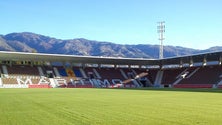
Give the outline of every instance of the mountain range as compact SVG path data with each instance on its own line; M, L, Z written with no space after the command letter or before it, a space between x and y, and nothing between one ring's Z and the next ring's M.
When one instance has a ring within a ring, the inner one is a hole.
M159 54L159 45L142 44L132 45L115 44L115 43L99 41L92 40L88 40L83 38L64 40L38 34L27 32L23 32L21 33L12 33L5 35L0 35L0 51L4 51L27 52L32 52L56 54L80 55L85 56L92 56L115 57L138 58L158 58ZM201 53L218 51L222 51L222 46L217 46L204 50L200 50L189 48L182 47L178 46L164 46L164 58L170 57L181 56Z

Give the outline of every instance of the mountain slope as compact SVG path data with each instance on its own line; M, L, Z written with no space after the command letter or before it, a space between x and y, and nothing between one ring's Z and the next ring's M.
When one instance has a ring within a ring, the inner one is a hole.
M84 39L79 39L63 40L41 35L28 32L24 32L22 33L13 33L5 35L0 35L0 50L3 51L8 51L31 52L49 53L56 54L68 54L73 55L96 56L117 57L140 58L158 58L159 52L158 54L159 49L159 45L138 44L140 45L128 45L116 44L108 42L101 42ZM164 46L164 57L169 57L187 55L200 53L207 52L218 51L222 50L222 47L213 47L206 50L196 50L194 49L175 46Z

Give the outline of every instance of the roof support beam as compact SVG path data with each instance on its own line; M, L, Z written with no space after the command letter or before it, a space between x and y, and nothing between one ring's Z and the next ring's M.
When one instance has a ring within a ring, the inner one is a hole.
M182 57L180 60L179 67L182 68L183 66L183 62Z
M203 59L203 64L201 65L206 66L207 64L207 55L205 55Z
M222 63L222 55L220 55L219 60L219 65L221 65Z
M190 59L189 66L192 67L193 65L193 58L191 56Z

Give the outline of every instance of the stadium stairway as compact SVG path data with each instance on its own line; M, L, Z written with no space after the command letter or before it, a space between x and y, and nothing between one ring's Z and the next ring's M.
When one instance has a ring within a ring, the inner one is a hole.
M120 69L121 75L122 75L124 79L128 79L127 75L126 74L123 70L124 69Z
M84 70L82 69L84 68L81 68L79 69L84 79L85 78L86 80L87 76Z
M201 68L199 67L197 68L190 72L192 73L188 74L189 75L185 78L189 78L195 74L195 73ZM189 73L189 72L188 71L188 73Z
M172 86L176 85L183 79L187 76L189 72L187 71L188 69L187 67L185 70L180 73L180 74L176 76L176 80L175 83L174 81L172 85L174 85Z
M186 75L179 83L174 85L175 88L216 88L216 87L220 88L222 83L221 80L222 80L220 76L221 76L221 66L210 66L206 67L193 67L193 68L186 71L186 72L189 71L189 75Z
M56 77L60 77L60 74L57 68L58 67L53 67L53 72L54 72Z
M38 67L39 75L42 77L46 76L44 74L44 72L42 68L43 67L38 66L37 69Z
M99 74L95 68L92 69L96 77L96 78L101 79L102 78L100 74Z
M2 64L3 76L8 78L8 73L7 66L3 65Z
M199 72L197 71L201 68L195 68L191 67L193 68L187 68L183 71L176 77L176 81L174 82L173 82L172 86L176 88L188 88L192 87L192 83L191 85L183 85L184 80L185 81L189 81L189 77L190 78L197 72ZM194 84L194 88L200 87L202 85L197 85L195 86ZM211 86L203 86L204 88L208 87L207 88Z
M157 72L156 78L154 84L155 87L160 87L162 82L163 75L164 71L160 70Z
M218 84L218 85L222 85L222 80L220 80Z
M218 88L222 88L222 73L219 77L219 80L216 86Z
M124 69L119 69L120 73L125 80L123 82L124 86L123 84L123 87L134 87L132 88L138 87L138 88L142 86L139 80L141 77L142 76L138 76L136 72L135 73L131 70L130 69L126 69L122 70Z
M3 83L2 82L2 78L0 78L0 87L2 87Z

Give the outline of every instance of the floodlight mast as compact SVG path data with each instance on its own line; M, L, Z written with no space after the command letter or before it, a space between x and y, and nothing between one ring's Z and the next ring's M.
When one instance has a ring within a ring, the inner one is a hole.
M164 39L165 27L165 21L160 21L162 22L158 22L157 30L159 34L160 45L159 50L159 59L163 59L163 42L165 38Z

